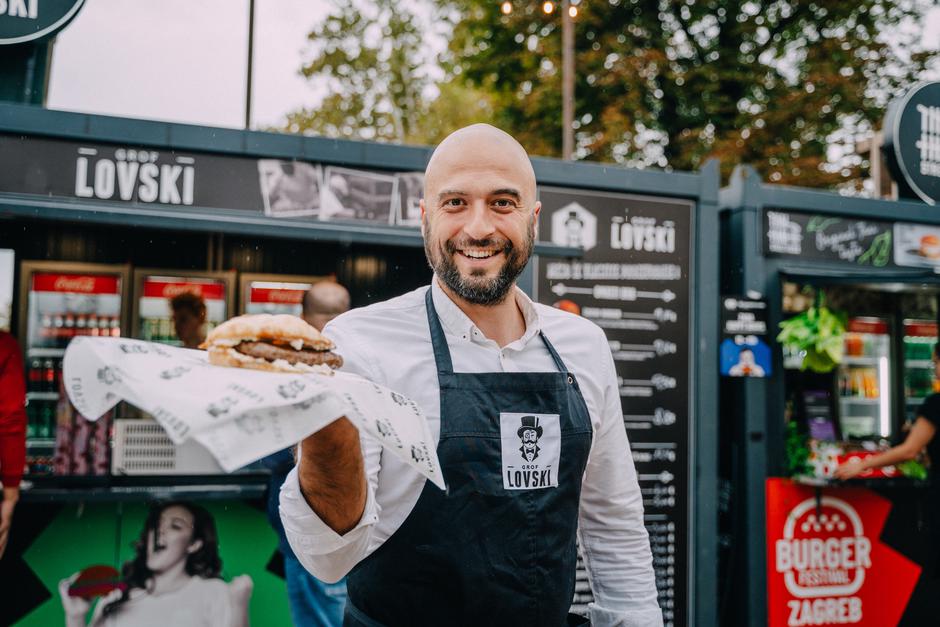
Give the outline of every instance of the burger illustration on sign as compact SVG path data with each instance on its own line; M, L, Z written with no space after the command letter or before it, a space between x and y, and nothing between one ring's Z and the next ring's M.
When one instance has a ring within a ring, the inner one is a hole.
M775 542L775 569L784 575L785 586L791 595L797 598L839 597L856 594L863 585L867 570L871 568L872 543L864 533L862 520L854 508L845 501L824 495L817 506L816 498L805 499L791 511L784 526L783 538ZM860 599L849 599L857 602L860 614Z

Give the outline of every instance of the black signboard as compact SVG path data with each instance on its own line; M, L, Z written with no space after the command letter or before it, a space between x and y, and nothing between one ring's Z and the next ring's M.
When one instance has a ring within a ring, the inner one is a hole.
M0 170L0 192L6 192L141 204L160 204L248 210L262 212L263 206L260 185L258 161L253 159L154 149L133 145L113 145L0 135L0 154L16 155L16 159L5 159Z
M770 209L764 212L764 253L770 256L790 256L805 259L842 262L862 266L883 267L892 265L893 235L893 222L838 217L827 215L800 213Z
M558 244L584 247L584 256L577 260L539 260L537 268L537 300L582 315L604 328L615 360L624 417L641 488L659 596L666 626L687 625L689 606L689 514L691 507L689 490L690 378L690 298L691 220L693 203L684 200L597 192L541 188L540 237Z
M23 43L49 37L65 27L75 16L84 4L84 0L0 0L0 45Z
M890 105L883 125L885 137L883 148L895 179L903 190L906 185L918 197L932 206L940 200L940 82L919 84Z

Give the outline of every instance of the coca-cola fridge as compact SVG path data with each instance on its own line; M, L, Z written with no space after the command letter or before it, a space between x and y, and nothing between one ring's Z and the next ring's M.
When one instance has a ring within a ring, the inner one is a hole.
M68 343L77 336L120 337L127 328L128 306L129 266L35 261L24 261L20 266L19 335L23 347L27 381L27 462L29 475L108 475L110 451L109 443L110 413L93 422L80 415L68 400L62 375L62 360Z
M241 274L239 279L240 287L240 313L247 314L257 314L261 313L301 315L304 295L309 288L318 281L327 280L327 277L286 275L252 274Z
M206 333L234 314L235 272L203 272L149 269L136 269L134 273L134 295L132 323L132 333L134 337L149 341L161 342L177 346L181 344L176 335L172 319L171 300L177 295L188 292L202 297L206 306Z

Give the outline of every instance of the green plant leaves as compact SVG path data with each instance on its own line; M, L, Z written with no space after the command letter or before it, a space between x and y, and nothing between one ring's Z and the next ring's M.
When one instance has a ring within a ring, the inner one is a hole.
M820 293L819 301L807 310L781 323L777 340L793 352L803 356L801 369L821 373L829 372L842 361L844 353L844 337L847 324L847 318L844 312L833 312L824 305L824 299Z

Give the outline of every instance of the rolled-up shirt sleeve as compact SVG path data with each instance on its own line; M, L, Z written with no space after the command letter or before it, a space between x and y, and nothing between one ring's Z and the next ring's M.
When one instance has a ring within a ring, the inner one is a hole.
M335 532L312 509L301 492L297 466L291 470L281 488L279 498L279 511L288 541L294 553L303 566L320 580L329 583L337 582L370 552L372 533L382 511L375 499L382 452L381 445L371 437L360 434L360 441L367 480L367 498L363 514L356 527L342 535ZM344 361L343 372L350 372L380 383L371 369L369 360L354 337L343 332L341 325L328 325L324 332L335 342Z
M658 602L649 539L644 523L642 498L624 424L618 384L610 351L606 348L604 400L600 425L596 431L582 486L579 522L580 541L595 602L589 606L591 624L596 627L662 627L663 619Z

